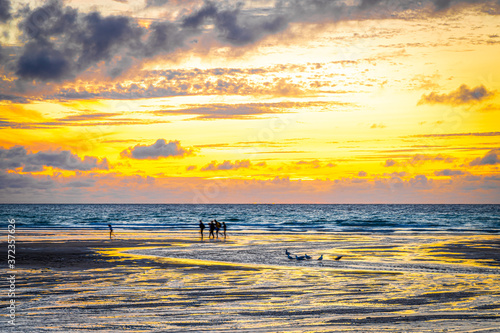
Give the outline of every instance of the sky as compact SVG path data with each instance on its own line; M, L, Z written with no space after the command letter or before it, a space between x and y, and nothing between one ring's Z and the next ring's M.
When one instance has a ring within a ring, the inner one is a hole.
M127 0L16 1L0 0L0 203L500 203L500 1L462 0L360 0L279 0L275 1Z

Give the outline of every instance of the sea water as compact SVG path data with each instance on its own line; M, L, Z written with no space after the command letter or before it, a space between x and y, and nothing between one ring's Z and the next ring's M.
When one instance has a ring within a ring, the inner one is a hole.
M361 204L141 204L0 204L0 224L7 224L9 219L15 219L17 228L81 228L96 229L107 228L107 224L112 224L114 228L174 231L174 230L197 229L200 218L206 223L214 219L227 224L228 230L258 230L288 232L377 232L381 233L404 232L455 232L500 233L500 205L473 205L379 204L373 205Z

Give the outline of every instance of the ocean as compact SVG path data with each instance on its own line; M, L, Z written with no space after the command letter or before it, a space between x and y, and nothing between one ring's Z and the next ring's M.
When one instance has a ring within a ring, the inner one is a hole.
M229 230L256 230L290 232L340 232L363 233L424 232L455 232L500 233L500 205L454 205L396 204L392 205L382 204L372 205L362 204L173 204L0 204L0 223L7 225L9 220L15 219L17 228L26 228L69 229L73 228L96 229L105 229L109 223L115 228L172 231L198 228L198 222L201 218L206 223L213 219L226 222Z
M444 327L451 332L498 332L500 300L500 236L499 205L141 205L0 205L2 220L15 219L15 244L10 237L9 248L15 246L15 270L5 264L2 273L9 278L15 273L15 324L10 331L23 332L222 332L258 333L271 332L442 332ZM210 240L207 230L202 240L197 231L199 218L207 222L214 217L228 224L228 236ZM12 280L5 280L4 304L8 304L7 291L12 289ZM108 237L108 222L117 230L113 240Z

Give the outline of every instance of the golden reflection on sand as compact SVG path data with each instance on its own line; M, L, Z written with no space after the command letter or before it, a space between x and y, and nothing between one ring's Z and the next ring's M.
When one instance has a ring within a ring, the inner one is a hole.
M82 230L60 231L43 230L39 231L20 231L19 256L18 281L19 301L17 329L26 332L104 331L109 332L185 332L239 331L246 332L324 332L350 331L369 332L417 332L495 330L500 317L500 266L498 260L500 237L494 235L426 234L293 234L262 232L233 233L225 240L201 242L196 232L153 232L137 231L117 232L117 239L109 240L103 232ZM312 260L289 260L284 253L286 249L295 254L313 256ZM325 257L321 263L316 260L322 253ZM339 262L332 259L339 255L343 256Z

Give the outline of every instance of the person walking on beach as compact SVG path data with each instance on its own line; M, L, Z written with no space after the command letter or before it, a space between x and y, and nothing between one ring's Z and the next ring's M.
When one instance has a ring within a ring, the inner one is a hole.
M209 224L209 239L213 237L214 239L215 237L214 233L215 225L213 219Z
M222 222L222 226L223 230L224 240L226 237L226 226L225 222Z
M221 227L220 221L219 223L215 218L214 222L215 220L215 225L216 237L218 240L219 231Z
M203 232L205 228L205 226L203 222L202 221L201 219L199 222L199 223L201 238L203 241Z
M110 232L110 241L112 239L113 233L113 229L111 225L112 224L108 224L108 225Z

